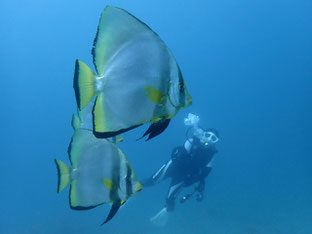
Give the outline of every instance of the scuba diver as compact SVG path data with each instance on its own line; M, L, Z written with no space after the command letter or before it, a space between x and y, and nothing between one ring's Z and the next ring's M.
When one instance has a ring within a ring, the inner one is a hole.
M180 203L183 203L192 197L195 197L197 201L203 201L203 194L205 187L205 180L212 168L212 160L214 155L218 152L215 145L219 139L219 133L214 128L209 128L205 130L198 126L199 121L199 117L190 113L184 120L185 125L190 126L187 132L187 139L183 146L179 146L174 148L171 155L171 159L160 167L151 177L142 182L143 187L146 187L154 185L168 178L171 178L170 186L167 194L165 207L153 217L150 220L157 225L162 226L166 224L167 220L167 213L174 211L175 200L183 188L196 184L193 192L185 195L181 198Z

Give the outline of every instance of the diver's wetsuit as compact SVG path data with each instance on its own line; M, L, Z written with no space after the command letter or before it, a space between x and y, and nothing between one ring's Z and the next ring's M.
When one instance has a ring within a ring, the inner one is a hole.
M173 211L174 207L174 202L183 187L187 187L199 181L199 185L196 187L196 191L203 193L205 186L205 179L210 172L212 168L211 161L214 155L217 151L214 145L212 147L204 148L199 142L196 138L191 140L191 145L190 149L186 150L185 146L182 146L174 148L171 155L171 159L160 168L153 176L142 182L143 187L146 186L150 186L160 182L168 178L171 178L171 183L168 192L166 200L166 205L167 211Z

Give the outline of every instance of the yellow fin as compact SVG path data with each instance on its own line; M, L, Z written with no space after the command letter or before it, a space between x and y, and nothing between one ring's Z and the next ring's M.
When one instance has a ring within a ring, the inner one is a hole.
M72 119L72 126L74 129L75 130L79 129L81 124L79 117L77 115L73 114Z
M151 119L151 123L155 123L160 121L164 118L162 117L156 117L158 116L154 117Z
M94 116L94 130L97 132L105 132L106 130L106 126L105 121L106 123L105 116L105 112L103 106L104 96L103 92L100 92L97 97L96 100L93 112Z
M146 95L149 99L151 101L154 103L158 104L162 104L164 101L164 96L165 96L162 92L157 89L150 86L145 86L145 91Z
M120 135L118 135L117 138L117 142L123 142L124 138Z
M71 185L70 194L70 205L73 209L74 208L78 206L80 206L79 198L77 189L76 180L73 180Z
M142 190L142 186L138 181L135 186L135 191L137 192L141 190Z
M106 187L110 190L112 190L114 185L112 181L105 178L103 178L103 182Z
M56 167L57 165L58 175L58 184L57 191L58 193L62 191L71 181L70 172L71 174L71 168L63 162L60 160L56 160L55 158Z
M79 60L76 60L75 66L74 83L74 87L78 108L81 110L90 102L95 95L96 93L96 84L95 86L96 77L95 73L83 62Z
M125 202L125 200L121 200L120 204L123 205Z

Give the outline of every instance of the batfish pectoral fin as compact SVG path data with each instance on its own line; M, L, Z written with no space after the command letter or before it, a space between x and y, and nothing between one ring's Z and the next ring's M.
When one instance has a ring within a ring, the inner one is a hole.
M140 139L136 139L139 140L148 135L148 138L145 140L147 141L160 134L168 127L170 120L171 119L163 119L159 121L150 125L150 126L147 130Z
M163 104L165 95L159 90L153 87L149 86L145 86L145 93L149 100L154 103L157 104Z
M104 178L103 177L103 182L106 188L109 188L107 189L112 190L115 185L114 184L111 180Z
M102 225L106 223L112 219L118 211L120 207L124 202L123 202L120 200L117 201L113 203L109 213L106 219L102 224Z

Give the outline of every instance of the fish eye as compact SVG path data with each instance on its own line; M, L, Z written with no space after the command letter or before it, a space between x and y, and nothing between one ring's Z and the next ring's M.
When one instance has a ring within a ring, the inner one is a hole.
M184 92L184 83L179 83L179 90L180 92Z

